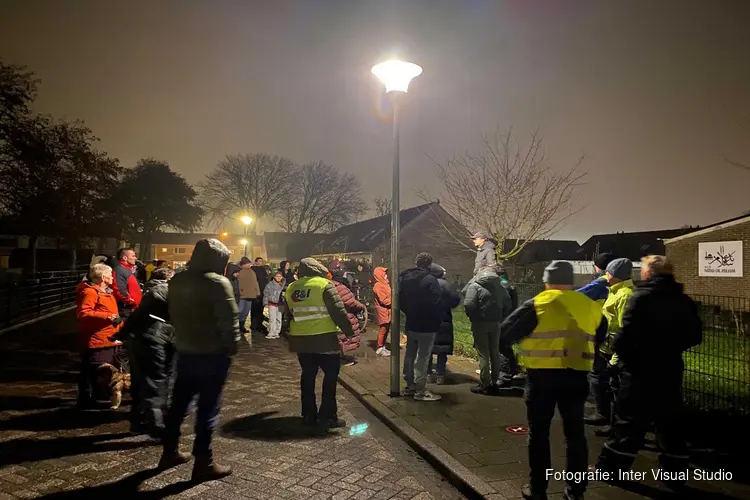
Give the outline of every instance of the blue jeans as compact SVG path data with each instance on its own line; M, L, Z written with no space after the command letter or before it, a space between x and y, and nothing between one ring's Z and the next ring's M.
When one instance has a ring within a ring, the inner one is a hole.
M198 399L195 426L195 438L193 449L193 456L207 456L211 454L211 443L212 433L219 421L220 399L221 393L227 378L231 359L226 355L212 355L178 354L175 383L172 396L172 403L168 411L165 424L164 449L168 452L177 449L180 435L180 427L186 416L193 398L197 395Z
M407 388L414 389L416 393L424 392L426 385L426 381L429 362L432 354L432 350L436 336L435 332L430 333L406 331L407 344L404 356L404 363L403 370L404 378L407 384Z
M245 324L247 319L250 314L252 305L253 303L253 299L240 299L238 303L239 313L239 323L241 331L246 331Z

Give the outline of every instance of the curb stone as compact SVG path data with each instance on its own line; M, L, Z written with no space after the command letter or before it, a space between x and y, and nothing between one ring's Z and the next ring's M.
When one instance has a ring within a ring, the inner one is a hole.
M473 473L445 451L433 443L389 408L373 394L358 383L350 376L342 372L339 376L339 383L365 406L372 413L415 450L421 456L447 478L449 482L470 499L483 499L503 500L507 499L486 482Z

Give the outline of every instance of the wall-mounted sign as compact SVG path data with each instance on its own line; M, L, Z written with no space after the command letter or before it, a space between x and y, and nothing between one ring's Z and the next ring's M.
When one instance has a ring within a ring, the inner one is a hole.
M708 277L708 276L721 277L743 277L743 241L726 241L724 242L707 242L698 244L698 275Z

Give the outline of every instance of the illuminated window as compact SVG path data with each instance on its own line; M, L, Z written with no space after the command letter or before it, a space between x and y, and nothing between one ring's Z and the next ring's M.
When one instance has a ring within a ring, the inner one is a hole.
M165 253L169 250L167 248L163 248L160 250L164 253Z

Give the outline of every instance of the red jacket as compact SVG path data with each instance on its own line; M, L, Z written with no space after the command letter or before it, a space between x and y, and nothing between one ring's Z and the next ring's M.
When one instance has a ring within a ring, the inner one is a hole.
M354 335L348 339L341 331L338 336L344 352L349 351L359 348L360 343L360 339L359 322L356 313L360 312L364 310L364 305L356 300L351 290L345 285L338 281L336 277L333 277L332 282L335 286L338 293L344 304L347 314L348 319L351 324L354 331Z
M124 262L119 262L113 271L113 279L112 292L117 301L118 307L127 306L135 310L140 304L142 297L142 292L135 274L135 266L130 266Z
M76 289L76 313L78 320L78 332L79 350L109 347L117 345L107 339L118 332L122 324L115 327L112 323L112 318L118 316L118 310L115 298L111 293L105 292L96 286L84 281L79 284Z

